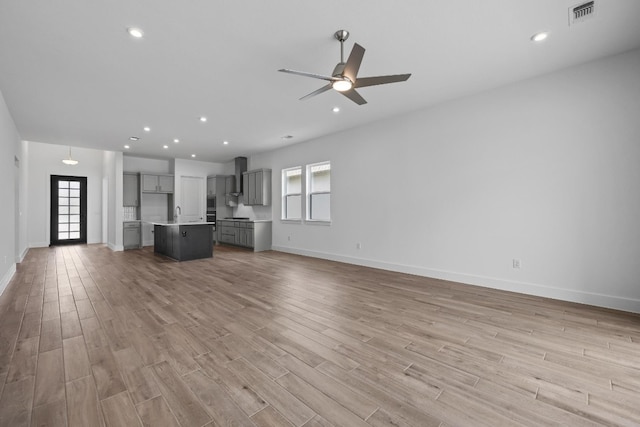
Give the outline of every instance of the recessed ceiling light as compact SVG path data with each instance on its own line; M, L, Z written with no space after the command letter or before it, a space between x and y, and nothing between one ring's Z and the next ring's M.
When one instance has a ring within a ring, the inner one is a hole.
M223 141L224 146L225 145L228 145L229 143L229 141Z
M138 141L140 138L136 136L132 136L128 138L132 141Z
M128 145L124 145L125 150L126 149L130 149L130 146Z
M179 144L180 140L176 138L176 139L173 140L173 142L177 144L178 142Z
M170 147L167 145L163 145L164 150L165 149L168 149Z
M142 129L146 132L150 132L151 128L147 126Z
M333 107L332 111L335 113L336 113L340 112L340 108L336 106L337 107Z
M196 157L196 154L191 154L191 157L194 158Z
M203 116L201 116L200 118L199 116L199 121L205 123L203 122L207 122L207 118Z
M134 27L131 27L127 28L127 31L132 37L137 38L142 38L144 34L144 33L140 28Z
M549 33L547 32L540 32L535 34L531 37L531 41L538 42L540 42L544 40L548 37Z

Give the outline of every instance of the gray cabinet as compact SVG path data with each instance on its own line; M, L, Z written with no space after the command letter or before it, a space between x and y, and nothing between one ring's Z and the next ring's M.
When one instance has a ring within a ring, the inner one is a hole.
M218 236L218 241L222 243L233 244L233 245L237 244L237 234L236 229L233 222L216 220L216 229Z
M174 193L174 175L168 175L142 174L141 177L142 192L161 193Z
M154 225L154 252L161 254L180 261L184 261L205 258L209 258L213 256L213 227L209 224L182 224L178 225Z
M266 206L270 205L271 199L271 169L260 169L243 173L243 203L246 205L257 205Z
M272 237L272 225L271 221L259 221L257 222L251 221L217 220L217 239L220 244L228 244L250 248L257 252L271 249Z
M123 206L128 207L139 207L139 175L136 173L123 173Z
M238 245L253 248L254 246L254 223L240 223L240 228L238 228Z
M140 248L141 244L141 226L140 222L123 222L123 246L125 250L132 249Z

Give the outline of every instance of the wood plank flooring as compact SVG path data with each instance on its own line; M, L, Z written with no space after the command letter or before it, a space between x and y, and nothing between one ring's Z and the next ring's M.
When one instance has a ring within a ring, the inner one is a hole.
M254 253L234 248L216 246L214 259L178 263L154 254L150 248L116 253L101 245L31 249L0 299L0 426L351 426L640 426L640 316L633 314L275 252Z

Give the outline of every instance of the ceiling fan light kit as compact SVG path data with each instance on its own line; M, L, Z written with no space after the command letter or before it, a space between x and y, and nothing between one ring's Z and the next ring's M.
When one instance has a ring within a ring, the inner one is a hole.
M304 100L332 89L337 91L359 105L367 104L367 101L354 89L364 87L406 81L412 74L391 75L359 78L357 76L364 55L365 49L357 43L355 43L346 62L344 60L344 42L349 38L349 32L346 30L339 30L334 33L334 37L340 42L340 62L335 66L331 76L327 76L318 74L286 69L281 69L277 71L328 81L328 84L307 95L303 96L300 100Z

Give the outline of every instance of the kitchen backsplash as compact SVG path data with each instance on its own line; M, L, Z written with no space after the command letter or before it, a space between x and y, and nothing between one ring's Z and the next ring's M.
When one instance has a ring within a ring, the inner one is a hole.
M233 217L247 217L252 219L265 220L271 220L272 213L271 212L271 206L246 206L240 203L241 204L233 208Z
M123 207L123 220L126 221L137 220L138 216L137 212L138 208L134 206L130 206L132 207Z

